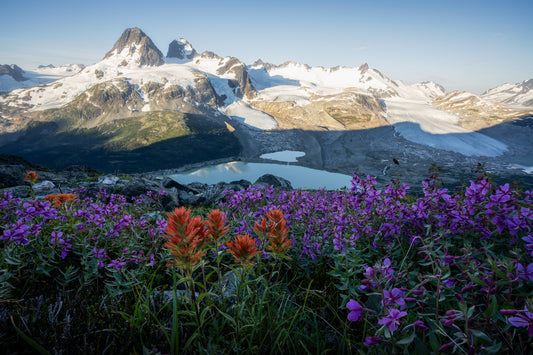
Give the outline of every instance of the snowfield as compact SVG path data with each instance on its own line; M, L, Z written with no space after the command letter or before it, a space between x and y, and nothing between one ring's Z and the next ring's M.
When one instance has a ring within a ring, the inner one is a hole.
M450 113L439 110L428 104L418 101L413 101L398 98L384 100L386 105L387 117L388 122L393 125L395 130L407 140L439 149L456 152L468 156L482 156L493 157L501 155L507 150L507 146L503 143L480 133L474 132L461 127L457 124L458 117Z
M262 159L274 160L282 162L297 162L297 158L305 156L306 154L305 152L284 150L286 151L282 151L276 152L263 154L259 157Z
M230 105L224 110L226 115L241 122L250 127L262 130L266 130L273 129L277 127L277 122L269 115L262 111L254 109L245 103L241 101L234 103Z

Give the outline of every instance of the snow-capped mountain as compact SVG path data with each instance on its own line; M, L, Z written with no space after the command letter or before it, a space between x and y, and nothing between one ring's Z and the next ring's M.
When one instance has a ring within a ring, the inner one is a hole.
M117 62L119 66L139 65L140 66L159 66L165 63L164 58L162 53L155 45L152 41L143 31L136 27L132 28L126 29L110 51L105 56L103 61L112 61Z
M80 71L84 68L84 65L78 64L70 64L62 66L56 67L52 65L41 65L35 69L25 71L16 65L0 65L0 92L8 92L16 89L33 87L38 85L50 83L64 77L73 75Z
M0 97L0 132L13 134L0 136L0 143L7 140L14 150L27 144L32 152L36 137L54 137L41 144L39 153L48 145L59 151L55 145L66 139L70 144L94 141L97 149L130 151L168 142L180 142L174 149L186 151L188 142L179 137L205 135L207 140L200 143L206 148L217 142L231 148L215 147L222 154L235 154L237 138L245 148L254 145L244 141L262 130L304 130L314 132L350 132L393 126L398 134L413 142L467 155L485 155L496 156L505 152L506 146L472 133L469 129L480 129L524 115L524 111L516 111L468 93L453 93L446 95L443 87L431 81L408 85L399 80L392 80L367 64L356 67L314 67L294 62L275 65L259 60L248 66L236 57L222 57L208 51L199 54L187 40L179 38L170 42L166 57L140 28L126 29L100 62L86 67L73 65L66 67L41 66L32 72L10 66L0 70L0 86L4 77L18 84L3 90L8 92ZM448 134L460 134L462 143L449 139ZM82 136L73 143L69 139L74 135ZM439 144L428 142L437 135ZM475 146L483 140L482 149ZM196 158L204 153L194 152Z
M487 100L520 107L533 107L533 79L523 81L522 83L511 84L507 83L489 90L482 94L482 97Z
M500 103L490 101L484 97L479 96L469 92L461 91L454 91L447 94L437 97L433 100L433 104L439 109L456 114L460 118L459 123L462 127L467 128L472 130L476 130L502 123L511 120L519 118L524 116L524 112L515 110Z

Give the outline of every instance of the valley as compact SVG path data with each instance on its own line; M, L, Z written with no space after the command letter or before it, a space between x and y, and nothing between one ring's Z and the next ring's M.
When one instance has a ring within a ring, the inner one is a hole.
M376 177L382 185L397 177L412 186L428 175L428 170L433 164L442 168L441 177L451 188L474 177L479 162L500 181L518 181L528 187L533 187L533 179L529 169L533 164L533 128L526 117L533 116L532 89L530 81L491 89L482 95L461 91L446 92L443 87L433 82L410 84L391 79L369 66L323 68L292 62L276 65L259 60L249 66L234 57L222 57L208 51L199 54L188 41L182 38L171 41L166 57L141 29L131 28L125 31L100 62L88 66L72 65L65 67L44 66L28 73L15 65L3 65L0 77L0 153L18 155L32 162L56 168L72 165L87 165L106 172L178 171L222 161L269 162L260 155L287 150L304 152L295 164L311 168L346 174L356 171Z

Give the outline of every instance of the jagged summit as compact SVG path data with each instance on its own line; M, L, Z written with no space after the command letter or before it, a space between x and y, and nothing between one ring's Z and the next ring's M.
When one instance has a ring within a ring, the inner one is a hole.
M28 79L24 77L24 70L23 70L15 64L9 65L5 64L7 65L0 65L0 75L7 75L11 77L18 82L27 80Z
M175 58L183 60L184 59L193 59L197 52L189 42L183 38L179 38L172 41L169 46L167 54L167 58Z
M512 84L507 83L491 89L483 93L482 97L488 100L505 104L527 107L533 107L533 78L520 83Z
M162 53L155 45L152 41L142 30L137 27L126 29L110 51L105 55L104 60L116 57L123 58L122 66L132 61L136 64L143 66L159 66L164 64L164 57Z

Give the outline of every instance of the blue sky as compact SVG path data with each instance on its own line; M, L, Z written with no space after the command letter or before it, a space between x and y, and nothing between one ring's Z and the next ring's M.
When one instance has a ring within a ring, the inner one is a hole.
M258 59L277 64L292 60L315 66L358 66L365 62L389 77L409 83L431 80L438 82L449 91L460 89L479 93L506 82L516 83L533 77L533 0L470 1L442 0L409 1L389 0L270 1L202 0L180 1L95 0L91 1L59 0L20 0L3 3L0 25L0 64L15 64L29 70L41 64L55 64L80 63L89 65L99 61L112 46L125 28L139 26L166 55L170 40L183 36L199 51L210 50L222 56L234 56L249 64Z

